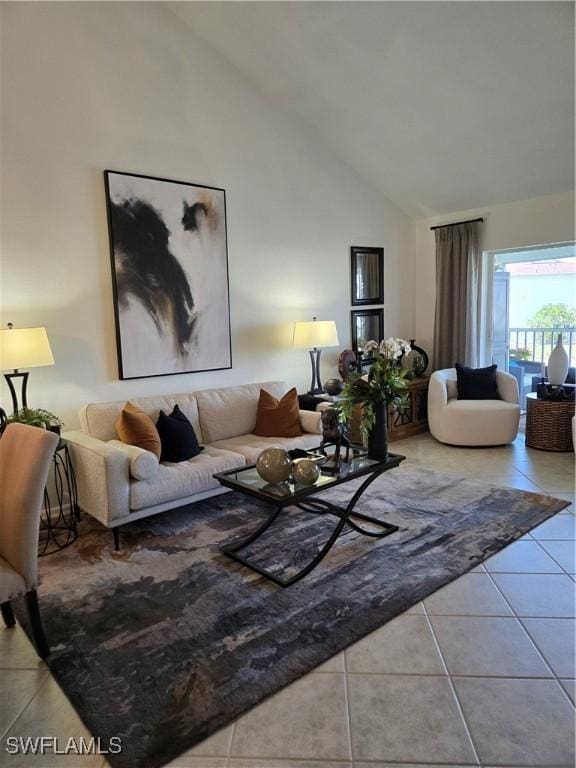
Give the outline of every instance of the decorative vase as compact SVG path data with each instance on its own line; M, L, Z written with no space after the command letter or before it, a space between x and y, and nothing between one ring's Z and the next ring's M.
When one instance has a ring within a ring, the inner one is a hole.
M404 369L409 371L407 378L412 378L422 376L428 367L429 361L428 355L424 349L416 345L415 340L411 338L410 343L411 349L409 353L404 354L401 360L401 364Z
M336 396L340 394L344 388L344 384L341 380L333 378L326 381L324 385L324 389L327 394L331 396Z
M368 457L375 460L386 460L388 453L387 424L387 403L384 401L375 405L374 410L375 419L368 437Z
M562 344L562 334L559 333L556 345L552 351L549 357L547 366L548 370L548 379L551 385L557 386L561 386L565 381L568 373L569 365L568 355Z

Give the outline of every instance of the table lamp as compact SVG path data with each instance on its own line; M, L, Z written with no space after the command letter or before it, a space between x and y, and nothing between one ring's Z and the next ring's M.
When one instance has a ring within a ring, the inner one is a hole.
M315 316L312 321L297 321L294 326L293 347L298 348L308 348L311 360L312 372L311 388L308 394L317 394L323 391L320 379L320 362L321 348L339 346L339 341L335 321L318 321Z
M11 394L14 414L20 409L13 379L21 378L21 407L27 408L27 388L29 371L22 371L18 369L54 365L54 360L45 327L15 329L12 323L8 323L8 329L0 329L0 371L12 370L12 373L4 374Z

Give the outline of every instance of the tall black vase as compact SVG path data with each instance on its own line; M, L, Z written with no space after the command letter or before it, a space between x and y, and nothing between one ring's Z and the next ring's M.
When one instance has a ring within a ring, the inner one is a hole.
M388 453L387 413L387 402L382 402L374 406L375 420L368 436L368 457L377 460L386 460Z

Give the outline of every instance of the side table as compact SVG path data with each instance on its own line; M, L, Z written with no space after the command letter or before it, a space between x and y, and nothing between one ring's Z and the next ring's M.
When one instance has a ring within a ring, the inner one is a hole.
M80 518L80 511L77 500L77 489L75 475L67 440L60 439L55 451L52 462L52 469L44 495L44 508L41 514L38 556L49 555L72 544L77 539L77 522Z
M575 413L575 401L564 401L539 399L535 393L528 393L526 397L527 408L525 442L526 446L541 450L561 452L566 452L574 450L571 429L571 420Z

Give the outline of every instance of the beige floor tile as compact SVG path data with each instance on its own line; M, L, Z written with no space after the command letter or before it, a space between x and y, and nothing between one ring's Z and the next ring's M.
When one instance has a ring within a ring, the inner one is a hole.
M470 573L462 576L436 592L424 601L425 607L430 615L473 615L506 616L513 614L487 574L477 573Z
M347 673L445 674L445 670L438 652L426 616L402 615L391 621L353 645L346 650Z
M11 736L48 736L57 738L60 745L65 745L71 737L88 740L92 737L52 677L48 677L28 706L7 732L6 737ZM11 755L4 768L18 768L25 766L50 768L100 768L102 761L102 755L88 755L78 756L70 754L64 757L50 752L41 756L41 764L36 754L27 754Z
M353 768L350 762L335 761L301 760L279 760L269 759L261 760L250 758L231 758L227 768Z
M340 673L344 672L344 652L337 654L329 659L325 662L312 670L316 673L320 673L331 672Z
M234 728L233 724L219 730L184 754L184 756L194 756L227 757L229 750Z
M561 491L569 493L574 491L574 469L567 466L543 466L539 464L523 464L517 463L516 467L534 482L547 492L557 491Z
M563 688L567 693L573 703L576 701L576 679L561 679L559 681Z
M556 675L562 677L571 678L576 677L576 666L575 662L576 650L576 622L571 619L536 619L532 618L521 620L530 636Z
M166 768L227 768L228 760L227 758L218 757L198 756L185 755L176 759L168 764Z
M354 762L354 768L468 768L467 766L450 764L428 764L422 763L418 764L412 763L392 763L388 762L384 763L378 762L372 762L368 763L362 762ZM318 766L317 768L322 768L322 766Z
M454 683L481 762L486 765L555 766L570 766L574 764L574 710L555 680L527 680L484 678L455 678Z
M420 762L424 761L449 763L474 762L474 753L448 680L442 677L386 676L350 675L348 684L352 737L352 753L355 761L370 760Z
M573 517L565 515L556 515L532 530L531 534L534 539L543 541L550 540L575 540L576 536L576 521Z
M572 574L576 573L576 541L546 540L540 540L540 544L546 551L567 573Z
M419 602L409 608L405 611L403 615L423 614L425 613L423 603Z
M492 577L518 616L523 617L552 617L569 618L575 616L575 584L568 575L544 574L493 574Z
M36 670L0 670L0 737L4 734L37 693L48 674L44 668Z
M562 569L542 548L535 540L520 540L511 544L484 562L485 569L490 572L515 573L562 573Z
M0 620L1 629L0 630L0 669L47 669L45 663L40 660L27 636L19 625L7 629Z
M515 618L481 617L436 616L430 618L450 675L530 677L551 677L548 668L524 631L519 621Z
M334 674L316 674L312 673L283 689L238 720L232 744L231 756L238 757L343 760L349 760L349 738L344 675Z

